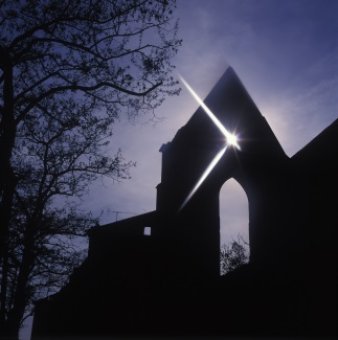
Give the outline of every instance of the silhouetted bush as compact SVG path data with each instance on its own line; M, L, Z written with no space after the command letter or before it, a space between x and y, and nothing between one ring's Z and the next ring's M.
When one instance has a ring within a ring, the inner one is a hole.
M220 275L224 275L229 272L246 263L249 261L249 245L239 236L238 239L222 245L220 251Z

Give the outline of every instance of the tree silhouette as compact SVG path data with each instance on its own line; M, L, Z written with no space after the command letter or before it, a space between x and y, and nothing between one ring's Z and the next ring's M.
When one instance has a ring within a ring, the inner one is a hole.
M69 199L67 207L62 205L60 197L69 197L82 194L88 184L100 175L107 175L116 178L126 177L129 163L124 163L119 152L114 155L104 153L107 139L111 134L112 124L121 115L133 116L156 108L166 96L178 93L177 83L170 75L173 68L171 60L181 42L176 36L178 23L173 21L174 1L161 0L149 1L81 1L31 0L26 2L13 0L0 2L0 82L2 90L0 97L0 252L1 269L0 328L16 335L27 304L33 296L43 268L51 273L54 261L56 269L63 248L53 242L62 234L62 241L73 235L83 235L87 227L94 222L89 216L79 214ZM41 261L42 257L49 258L45 253L53 254L49 269Z
M249 261L249 251L248 244L240 237L238 237L237 241L234 240L227 244L222 244L220 251L220 275L224 275Z

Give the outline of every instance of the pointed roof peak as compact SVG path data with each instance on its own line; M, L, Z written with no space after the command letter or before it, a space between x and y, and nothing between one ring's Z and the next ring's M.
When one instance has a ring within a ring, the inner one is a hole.
M244 102L251 106L256 108L257 113L261 114L257 108L254 102L243 84L241 80L235 71L230 65L229 65L223 74L216 83L205 99L205 102L207 105L216 106L216 102L226 106L232 103L235 104L238 100ZM215 114L219 116L221 110L215 110ZM225 102L224 99L228 99Z
M236 73L233 68L229 66L206 97L204 102L207 107L218 119L225 128L231 133L237 134L248 147L254 147L265 148L269 145L282 155L284 153L277 139L266 120L260 112ZM185 135L185 131L193 131L197 135L199 139L204 138L209 134L213 134L214 123L210 119L201 106L200 106L187 123L180 131L177 135Z

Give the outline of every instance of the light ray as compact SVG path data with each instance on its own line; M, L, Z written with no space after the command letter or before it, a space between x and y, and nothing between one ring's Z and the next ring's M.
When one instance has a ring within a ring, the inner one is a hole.
M236 148L240 150L240 147L238 143L237 138L234 134L230 133L223 125L220 121L206 105L203 101L190 86L181 75L179 75L180 79L185 86L198 103L203 109L208 116L213 122L216 126L226 138L227 142L227 145L232 145L236 147Z
M226 151L228 146L227 144L224 148L219 151L211 162L206 169L194 187L186 198L184 202L182 204L179 210L182 210L196 192L207 177L213 169L217 164L224 154Z

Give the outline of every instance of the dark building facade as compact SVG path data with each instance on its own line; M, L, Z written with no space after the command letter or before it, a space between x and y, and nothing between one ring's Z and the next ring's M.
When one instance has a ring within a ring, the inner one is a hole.
M270 127L248 94L234 71L229 67L205 100L206 104L228 130L239 136L240 150L229 147L215 167L188 203L182 208L183 202L208 165L225 144L224 137L200 107L170 142L162 146L162 177L157 189L157 205L155 211L111 224L94 228L90 231L88 259L73 274L68 285L58 293L37 303L32 336L107 335L269 335L336 335L337 244L338 210L337 200L338 186L338 119L311 142L291 158L286 155ZM219 277L219 254L220 236L219 213L219 190L230 177L236 179L246 192L249 204L250 262L223 277Z

